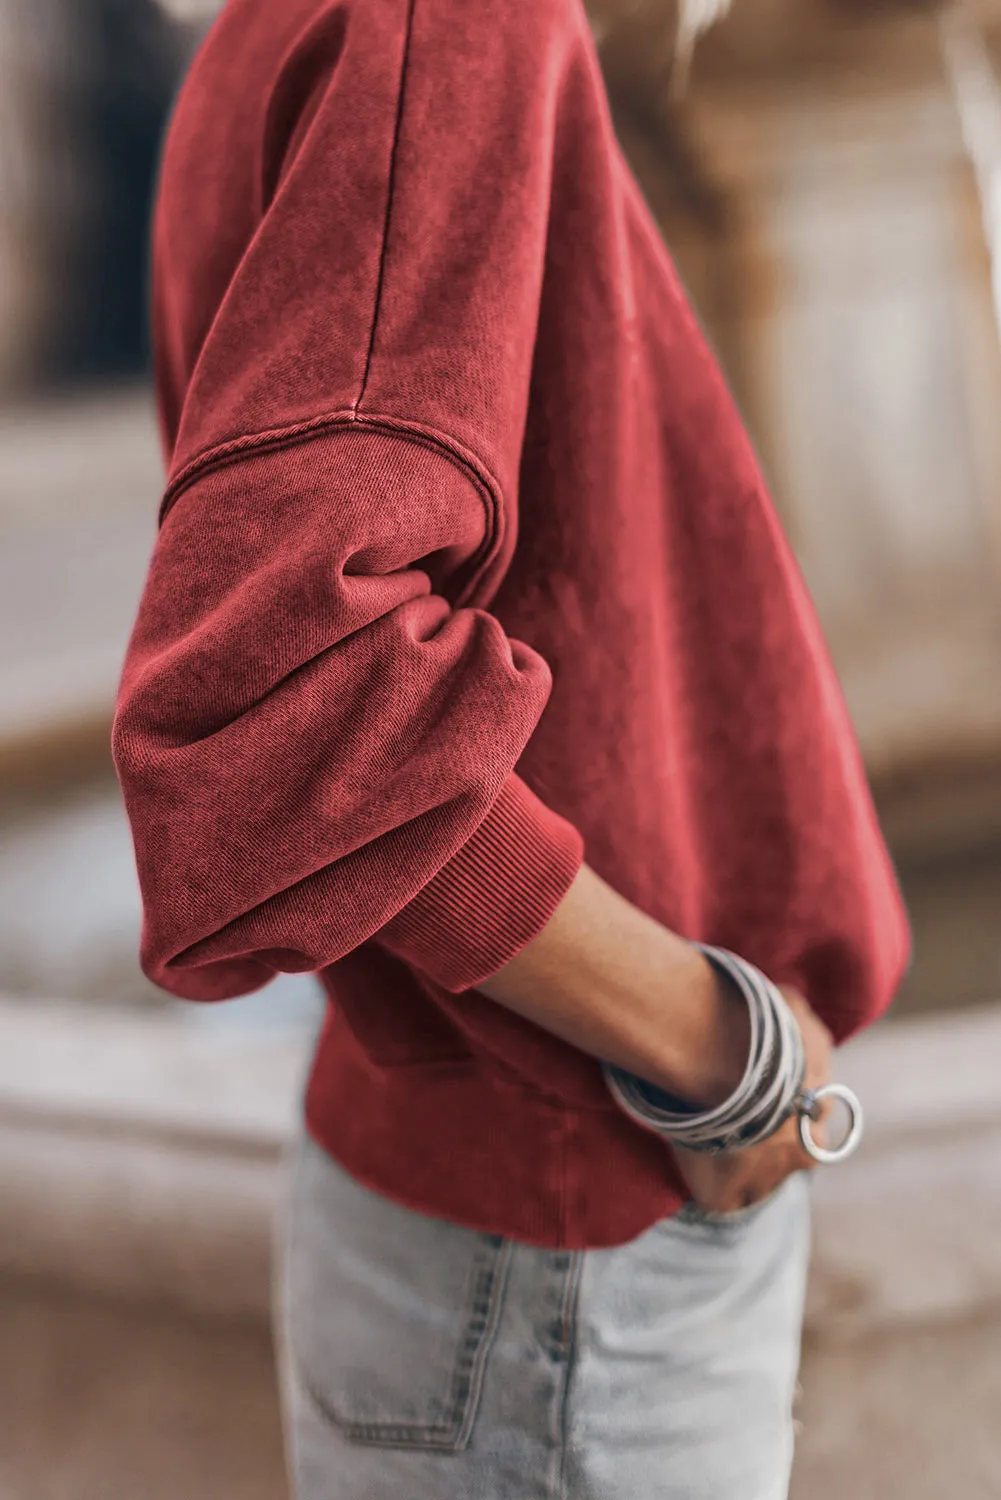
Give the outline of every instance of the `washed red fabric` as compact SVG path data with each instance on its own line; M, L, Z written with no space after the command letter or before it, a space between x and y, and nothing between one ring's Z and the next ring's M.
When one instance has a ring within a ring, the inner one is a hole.
M682 934L728 946L805 992L841 1040L874 1018L889 1002L907 959L908 928L842 698L803 585L733 403L614 135L591 32L576 0L231 0L201 46L176 105L164 151L155 220L154 307L157 384L168 475L159 528L121 678L112 748L133 835L143 902L142 968L162 988L199 1002L255 991L281 971L315 971L330 1000L305 1101L308 1129L357 1179L410 1207L547 1246L592 1247L624 1242L680 1206L684 1188L666 1149L613 1106L596 1061L493 1003L476 988L544 927L584 859L631 901Z

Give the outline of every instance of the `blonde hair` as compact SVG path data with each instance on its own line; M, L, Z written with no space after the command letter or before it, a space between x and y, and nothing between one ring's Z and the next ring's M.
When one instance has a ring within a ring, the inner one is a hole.
M676 98L686 86L695 44L699 37L728 13L733 0L678 0L678 15L675 46L671 71L670 86L671 92Z

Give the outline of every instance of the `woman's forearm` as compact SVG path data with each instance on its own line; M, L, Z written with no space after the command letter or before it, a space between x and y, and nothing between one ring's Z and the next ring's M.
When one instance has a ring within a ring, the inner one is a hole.
M589 1053L621 1066L694 1103L708 1105L722 1101L738 1083L748 1055L748 1017L745 1002L720 979L698 949L631 904L584 864L545 928L506 965L477 986L482 993Z

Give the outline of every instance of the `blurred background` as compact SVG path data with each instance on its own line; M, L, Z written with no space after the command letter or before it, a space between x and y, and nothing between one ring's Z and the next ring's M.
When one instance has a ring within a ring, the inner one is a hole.
M913 919L916 959L892 1014L845 1051L841 1074L864 1091L871 1125L864 1153L816 1183L816 1246L805 1342L795 1500L1001 1496L1001 761L1001 0L738 0L687 56L678 53L674 0L595 0L591 12L619 134L750 427L827 633ZM161 473L148 367L146 245L151 191L166 111L210 15L198 0L0 0L0 1500L282 1500L285 1494L268 1323L269 1227L320 999L309 976L281 979L260 994L214 1007L183 1006L146 983L137 966L139 911L131 847L107 746L117 675L152 544Z

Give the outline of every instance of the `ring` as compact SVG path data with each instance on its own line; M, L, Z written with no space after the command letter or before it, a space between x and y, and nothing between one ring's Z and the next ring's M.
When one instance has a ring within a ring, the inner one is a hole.
M831 1083L812 1090L802 1090L796 1095L795 1106L799 1116L799 1131L802 1144L809 1155L821 1164L833 1164L843 1161L855 1151L862 1139L864 1122L861 1103L852 1089L843 1084ZM849 1113L850 1121L847 1133L840 1145L832 1149L824 1147L814 1141L811 1130L811 1122L820 1118L819 1104L826 1098L838 1098L844 1103Z

